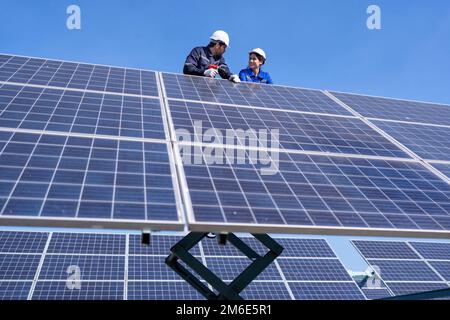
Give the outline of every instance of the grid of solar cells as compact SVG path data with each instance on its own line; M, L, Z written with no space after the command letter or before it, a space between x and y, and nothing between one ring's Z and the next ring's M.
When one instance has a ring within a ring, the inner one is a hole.
M420 282L416 283L412 282L406 283L396 283L394 282L389 284L389 286L392 291L396 296L399 295L404 295L417 293L444 289L448 289L449 287L444 283L426 283Z
M183 281L168 281L160 282L162 281L135 282L128 282L128 300L204 300L203 296L187 283Z
M426 125L400 123L383 121L373 121L377 126L422 158L432 160L450 160L450 127L442 127Z
M296 226L306 225L371 228L446 230L450 229L450 186L418 163L382 160L360 159L326 156L317 156L287 153L271 153L273 170L267 170L269 166L252 160L256 157L241 150L244 155L239 158L230 159L229 151L226 148L212 157L205 155L201 165L186 163L196 163L190 159L183 164L195 220L190 224L201 223L216 224L224 228L231 223L238 223L242 226L255 225L279 226L283 225ZM228 159L223 165L215 161L219 153L219 159Z
M58 233L52 233L51 241L47 250L47 253L63 254L90 254L94 255L98 254L119 255L124 255L126 250L126 240L125 235L117 234L113 235L109 234L83 233Z
M434 167L444 174L449 178L450 178L450 164L432 164L433 166Z
M290 287L293 293L296 300L364 300L364 297L361 292L354 283L303 283L290 283Z
M128 299L204 299L192 287L182 280L163 262L170 247L180 240L181 236L152 235L151 245L147 247L139 243L140 235L52 232L51 236L36 283L35 289L32 293L32 299L70 299L77 300L106 299L110 300L124 299L124 285L127 285ZM297 285L298 281L312 285L316 284L320 289L320 298L333 298L343 292L342 299L362 298L361 294L356 294L357 288L348 275L342 274L331 286L326 283L320 283L322 278L316 269L322 264L319 257L328 265L332 263L337 268L333 272L340 272L344 269L325 240L319 239L276 239L288 248L283 256L278 258L278 265L274 264L242 292L244 299L291 299L289 288ZM41 258L41 254L4 254L0 251L1 270L10 270L0 282L0 299L26 299L37 270L37 264ZM200 245L191 251L195 254L206 253L196 257L206 261L207 265L225 279L231 280L252 261L244 257L238 257L231 251L212 251L207 253L203 248L226 247L217 245L217 239L204 239ZM310 261L312 257L316 257L314 264L305 264L303 273L312 275L306 281L290 276L286 283L278 268L285 274L284 261L299 260L306 257L305 261ZM0 237L14 240L39 239L39 234L49 235L43 232L7 232L0 232ZM80 289L68 287L68 277L77 273L81 276ZM244 241L252 246L259 252L262 248L255 246L256 239L243 237ZM307 297L310 292L302 292L296 287L296 294ZM30 248L28 252L33 251L34 245L28 241L24 246ZM124 241L128 237L129 248L124 250ZM30 265L31 257L37 261ZM306 286L304 290L311 290L311 286Z
M410 244L424 259L433 260L450 260L450 243L438 243L432 242L434 243L426 242L410 242Z
M50 255L46 255L39 276L39 280L55 280L68 281L68 275L77 274L81 276L80 280L123 280L125 271L125 256L72 255L59 255L54 254Z
M450 125L450 105L436 104L384 98L334 92L330 92L336 97L364 117L375 118L404 121L416 122L433 124Z
M148 138L165 140L166 136L161 111L161 107L159 99L115 95L31 87L5 84L0 86L0 127L53 131L72 133L106 135L121 137Z
M387 242L378 241L376 245L373 244L373 241L365 241L359 240L354 242L360 252L365 258L370 259L421 259L410 247L406 242L401 242L385 241Z
M60 136L43 134L0 132L0 216L18 216L41 217L115 219L150 221L178 221L178 217L166 144Z
M80 289L70 289L67 285L65 281L38 281L33 292L32 300L124 300L124 282L81 282Z
M7 300L26 300L32 285L32 281L20 281L22 282L16 281L0 281L0 301Z
M169 101L171 116L178 139L185 136L186 130L191 133L196 142L208 141L213 139L216 143L230 145L239 145L310 151L356 154L391 157L408 157L403 151L358 119L353 118L305 114L280 110L274 111L263 109L248 108L175 101ZM231 140L227 139L229 132L237 133L243 130L246 134Z
M301 89L278 86L243 83L237 85L225 80L208 79L204 77L200 77L163 73L164 86L168 98L240 105L299 111L343 115L351 115L348 111L335 102L320 91L316 90Z
M391 297L392 295L388 289L382 288L378 289L378 288L363 288L361 289L365 297L370 300L382 299L384 298Z
M308 259L305 258L301 259L279 259L278 262L287 281L292 281L349 281L349 275L338 259Z
M39 254L43 252L48 238L49 233L41 232L40 233L34 232L28 232L6 231L2 231L0 234L0 253L34 253Z
M2 55L0 61L7 61L0 66L0 81L56 87L117 93L154 96L159 96L155 72L133 69L86 64L15 56Z
M380 276L392 292L396 295L402 295L436 290L449 288L447 282L450 276L450 259L449 252L450 247L448 243L422 242L401 242L359 241L351 241L361 253L368 263L379 272ZM379 260L381 251L385 251L383 260ZM445 261L447 257L449 260Z

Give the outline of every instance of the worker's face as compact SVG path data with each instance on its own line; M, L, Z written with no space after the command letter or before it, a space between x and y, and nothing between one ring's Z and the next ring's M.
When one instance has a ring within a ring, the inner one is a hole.
M262 63L254 53L253 53L249 55L249 67L252 69L256 69L261 67L263 63Z
M225 52L227 48L228 47L224 44L216 43L214 47L214 55L219 57L223 55Z

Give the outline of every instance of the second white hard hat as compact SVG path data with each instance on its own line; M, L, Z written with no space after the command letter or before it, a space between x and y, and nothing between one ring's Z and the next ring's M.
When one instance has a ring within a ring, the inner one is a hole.
M221 30L217 30L211 35L210 39L216 41L220 41L226 44L227 48L229 45L229 36L226 32Z
M265 61L267 59L266 56L265 52L260 48L256 48L252 50L249 53L249 54L254 53L255 53L263 57Z

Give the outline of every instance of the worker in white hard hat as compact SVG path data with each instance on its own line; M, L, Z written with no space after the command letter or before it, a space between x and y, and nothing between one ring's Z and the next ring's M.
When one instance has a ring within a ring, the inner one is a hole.
M248 67L240 71L239 76L241 81L258 83L273 84L273 82L269 74L270 73L265 72L261 70L262 66L266 63L266 55L264 51L260 48L255 48L249 52L249 58Z
M219 74L222 79L227 79L236 83L240 81L239 76L231 73L228 66L225 61L223 55L229 45L229 36L225 31L219 30L211 34L209 46L203 47L197 47L192 50L186 59L183 70L183 74L202 76L214 78Z

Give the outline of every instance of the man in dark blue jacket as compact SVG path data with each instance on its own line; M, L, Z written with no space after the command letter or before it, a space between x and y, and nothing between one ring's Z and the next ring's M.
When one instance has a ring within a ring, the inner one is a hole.
M202 76L214 78L218 73L223 79L227 79L236 83L240 82L239 76L231 73L229 68L225 61L223 55L229 45L229 37L227 33L221 30L218 30L211 35L209 45L205 47L197 47L192 50L186 59L183 70L183 74Z

